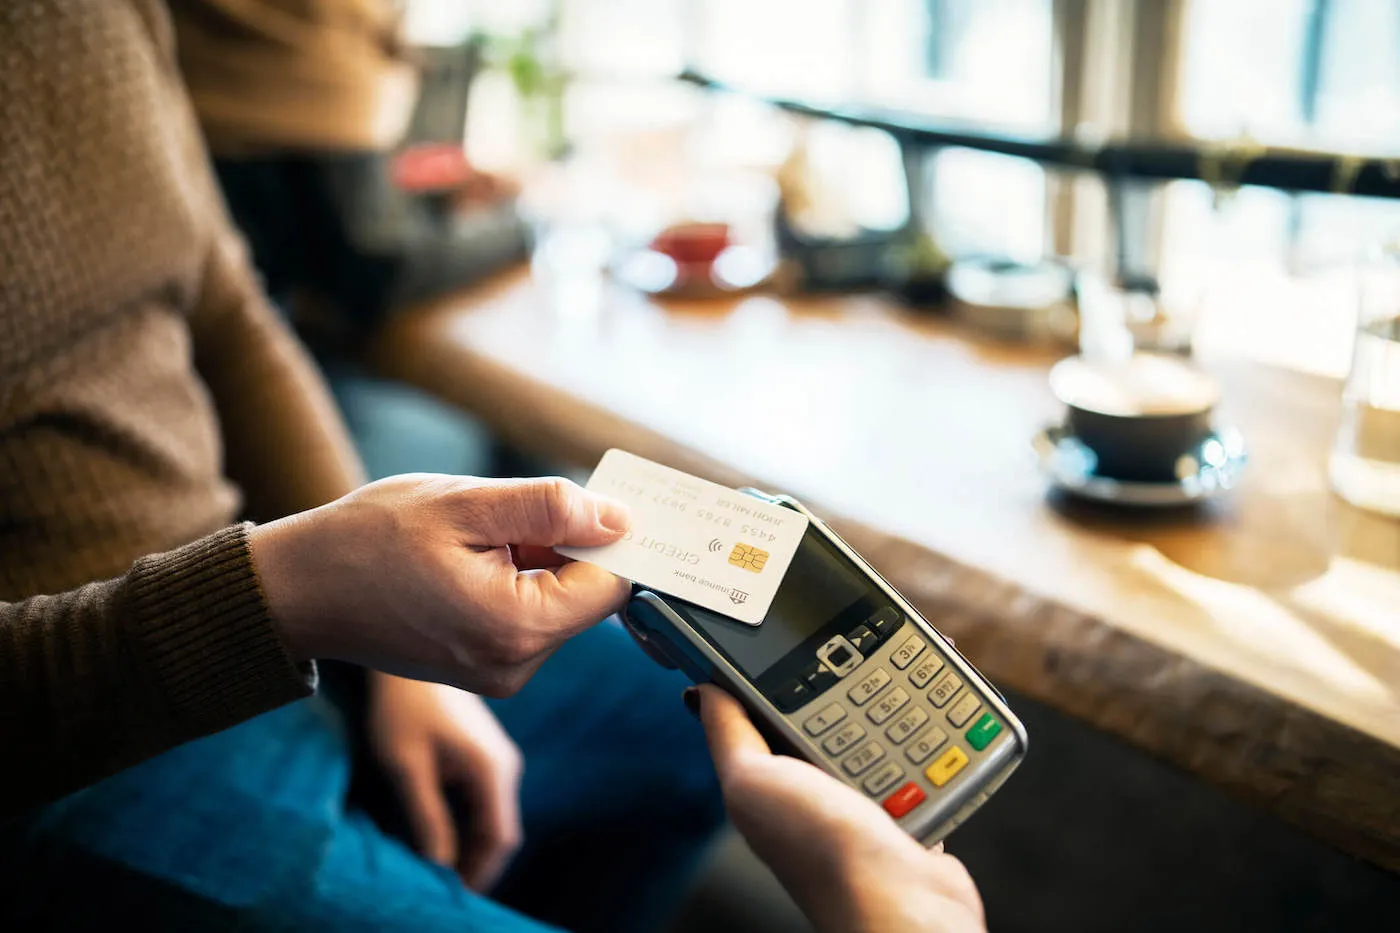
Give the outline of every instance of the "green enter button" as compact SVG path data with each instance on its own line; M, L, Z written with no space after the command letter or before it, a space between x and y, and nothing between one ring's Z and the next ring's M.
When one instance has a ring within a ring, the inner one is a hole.
M967 731L966 736L969 744L977 751L984 750L1000 732L1002 727L998 720L988 713L983 715L974 726Z

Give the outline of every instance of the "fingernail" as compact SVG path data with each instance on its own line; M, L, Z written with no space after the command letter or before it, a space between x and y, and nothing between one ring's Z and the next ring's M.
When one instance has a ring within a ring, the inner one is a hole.
M692 686L685 689L682 694L682 699L684 704L687 709L695 718L699 719L700 713L701 694L697 688Z
M599 497L597 501L597 517L600 524L609 531L615 533L624 533L631 527L631 516L630 509L624 504L608 498Z

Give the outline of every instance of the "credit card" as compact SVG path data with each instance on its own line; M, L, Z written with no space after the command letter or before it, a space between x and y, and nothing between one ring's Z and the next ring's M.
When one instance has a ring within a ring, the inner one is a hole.
M559 547L554 550L568 557L593 563L617 575L667 595L693 603L751 625L759 625L767 613L809 522L804 515L617 449L607 450L585 487L625 502L633 513L632 529L621 541L599 547Z

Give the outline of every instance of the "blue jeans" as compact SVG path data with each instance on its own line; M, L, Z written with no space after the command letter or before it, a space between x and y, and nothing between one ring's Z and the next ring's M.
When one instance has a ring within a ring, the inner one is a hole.
M153 759L0 828L0 929L89 930L112 925L141 930L520 932L545 929L541 920L579 930L645 930L663 921L723 815L717 787L698 724L682 710L680 676L654 666L611 621L572 640L548 661L520 694L492 706L525 755L522 803L526 843L491 900L465 889L452 872L424 861L346 800L351 774L350 735L340 711L322 696L302 701Z

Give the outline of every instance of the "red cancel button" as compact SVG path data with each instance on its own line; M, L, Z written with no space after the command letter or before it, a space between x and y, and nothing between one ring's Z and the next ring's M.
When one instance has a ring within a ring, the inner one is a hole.
M892 817L896 819L903 817L926 799L926 794L917 784L911 781L906 784L884 801L883 806Z

